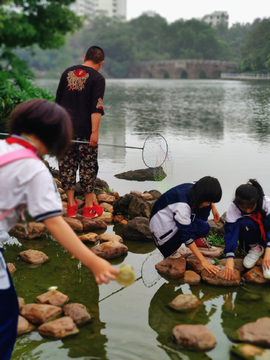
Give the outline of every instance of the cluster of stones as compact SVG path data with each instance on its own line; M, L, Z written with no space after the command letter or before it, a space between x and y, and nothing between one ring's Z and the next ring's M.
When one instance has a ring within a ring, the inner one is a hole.
M56 290L51 290L35 298L38 303L25 304L24 298L18 297L19 309L20 314L18 320L17 335L21 335L34 330L38 325L37 330L42 337L61 338L78 333L79 331L78 327L88 322L91 318L84 305L79 303L72 303L66 304L69 300L67 296Z

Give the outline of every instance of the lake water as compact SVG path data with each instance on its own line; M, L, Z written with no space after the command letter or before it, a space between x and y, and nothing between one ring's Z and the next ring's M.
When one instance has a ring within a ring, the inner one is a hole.
M229 351L231 344L230 335L243 324L269 314L269 283L263 287L244 284L235 288L210 287L204 284L196 286L178 283L169 283L162 279L153 287L147 289L140 278L141 264L154 248L152 244L126 243L129 248L128 256L112 262L118 268L123 262L133 265L137 281L131 287L123 288L115 282L97 287L90 272L73 259L52 239L45 239L38 242L21 242L7 247L6 257L9 262L15 263L18 269L13 278L19 296L24 297L28 303L34 301L36 296L46 291L49 286L57 285L59 291L67 294L72 302L81 302L86 305L92 316L92 322L82 328L80 334L63 340L53 341L42 339L36 331L18 339L12 359L107 359L111 360L150 359L203 359L223 360L235 358ZM102 118L100 128L100 143L142 147L147 136L152 133L160 133L167 141L170 152L168 163L170 169L168 177L161 183L118 180L114 175L125 171L145 168L140 150L99 145L99 172L98 177L106 181L111 189L118 191L121 196L133 190L144 190L158 189L163 192L173 185L196 180L206 175L218 177L223 190L223 196L217 208L221 214L227 210L237 186L255 177L262 185L266 194L270 195L269 169L270 147L270 83L211 80L130 79L124 80L111 80L107 81L104 103L106 115ZM172 326L183 323L204 324L215 334L217 341L215 349L206 353L197 353L178 349L171 339ZM171 311L166 304L180 293L195 293L203 304L196 312L184 316ZM45 252L52 259L49 263L34 269L17 260L17 253L32 246ZM39 80L37 84L55 92L58 80ZM108 226L107 233L122 233L117 226ZM256 302L252 299L255 292Z

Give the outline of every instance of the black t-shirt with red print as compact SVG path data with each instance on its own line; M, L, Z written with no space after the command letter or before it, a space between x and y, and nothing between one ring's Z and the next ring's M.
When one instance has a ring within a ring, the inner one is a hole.
M104 114L103 100L105 89L105 79L99 72L92 68L84 65L75 65L65 70L62 75L59 83L56 95L56 103L64 107L70 114L72 118L74 134L74 137L90 138L92 131L91 114L96 113Z

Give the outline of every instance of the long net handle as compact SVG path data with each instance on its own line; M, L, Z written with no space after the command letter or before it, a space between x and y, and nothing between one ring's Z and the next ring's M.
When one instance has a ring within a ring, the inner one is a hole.
M108 144L97 143L99 144L97 145L106 146L117 147L121 148L125 148L136 149L143 150L143 148L139 147L135 147L122 145ZM80 143L89 144L89 141L72 140L73 143ZM9 135L8 133L0 133L0 135L6 136L10 136Z

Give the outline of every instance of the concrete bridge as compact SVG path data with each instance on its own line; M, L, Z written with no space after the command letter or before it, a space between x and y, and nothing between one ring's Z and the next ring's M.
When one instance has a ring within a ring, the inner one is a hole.
M152 61L139 63L138 65L129 67L127 71L127 78L160 78L183 79L215 79L220 78L220 73L233 73L237 72L238 63L234 62L230 62L210 60L167 60L163 61Z

